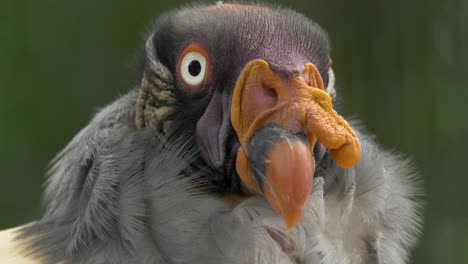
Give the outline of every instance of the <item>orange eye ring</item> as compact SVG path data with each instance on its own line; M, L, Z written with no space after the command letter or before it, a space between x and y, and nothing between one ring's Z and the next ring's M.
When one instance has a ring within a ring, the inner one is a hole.
M202 86L210 78L211 64L210 56L204 47L197 42L191 42L184 48L180 55L178 59L177 66L177 75L178 79L182 81L184 87L187 92L192 93L197 92Z

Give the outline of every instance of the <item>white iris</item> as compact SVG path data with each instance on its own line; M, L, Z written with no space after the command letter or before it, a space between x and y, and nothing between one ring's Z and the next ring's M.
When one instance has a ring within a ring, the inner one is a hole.
M180 65L180 73L182 78L188 85L195 86L201 84L205 78L207 62L206 58L200 53L195 51L191 51L186 54L183 58Z

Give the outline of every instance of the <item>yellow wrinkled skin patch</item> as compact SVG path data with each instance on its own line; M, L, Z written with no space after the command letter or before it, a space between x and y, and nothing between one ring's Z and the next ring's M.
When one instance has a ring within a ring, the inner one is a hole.
M285 79L274 72L265 60L254 60L247 64L241 74L235 88L231 111L231 122L239 138L241 145L244 150L249 139L258 128L269 123L279 124L294 133L307 131L312 149L316 139L327 148L331 150L331 156L338 166L346 168L354 165L359 161L361 153L360 143L356 134L345 119L334 110L331 97L324 91L323 82L319 72L313 64L307 63L304 70L291 79ZM265 102L259 95L258 86L271 87L277 91L277 102Z

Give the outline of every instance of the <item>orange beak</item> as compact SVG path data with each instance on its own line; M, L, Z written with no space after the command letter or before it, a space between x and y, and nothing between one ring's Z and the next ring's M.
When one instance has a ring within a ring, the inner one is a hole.
M351 167L359 161L361 152L360 143L355 133L349 125L332 107L331 97L324 91L323 82L319 72L313 64L307 63L303 71L296 72L290 77L285 77L278 73L264 60L253 60L246 65L241 73L234 90L231 109L231 122L240 142L240 147L237 154L236 166L237 172L247 187L254 191L264 195L272 207L283 217L287 230L292 229L300 219L312 188L312 182L315 169L315 163L312 151L317 140L323 145L330 150L331 156L337 165L343 167Z

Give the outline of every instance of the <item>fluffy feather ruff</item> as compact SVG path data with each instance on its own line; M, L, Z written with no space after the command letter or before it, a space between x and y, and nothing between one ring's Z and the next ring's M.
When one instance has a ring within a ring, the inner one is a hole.
M342 263L406 263L420 233L421 226L420 203L421 190L417 178L410 165L404 158L382 150L365 136L361 135L363 154L361 160L354 168L344 170L333 166L314 179L314 187L301 221L293 231L286 233L281 218L262 197L254 197L233 208L222 198L200 192L205 183L202 170L196 175L183 175L188 165L197 155L183 137L170 143L155 140L148 129L137 131L127 122L135 115L129 106L135 103L136 93L132 92L104 110L82 131L58 157L51 169L46 195L47 211L44 218L24 228L19 237L27 246L25 253L49 263L57 263L63 260L73 263L319 263L323 264Z

